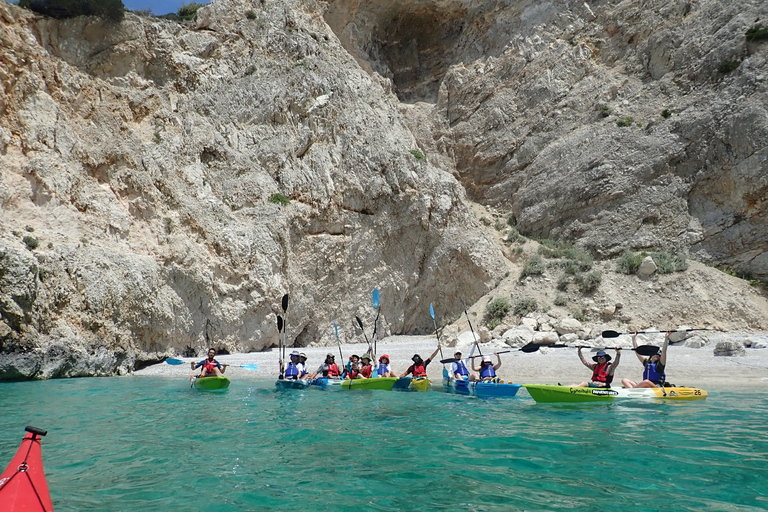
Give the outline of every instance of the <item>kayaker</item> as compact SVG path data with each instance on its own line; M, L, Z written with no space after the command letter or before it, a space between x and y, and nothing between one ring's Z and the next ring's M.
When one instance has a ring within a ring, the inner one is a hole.
M310 379L316 379L320 374L323 378L334 379L338 379L341 377L341 373L335 361L335 357L332 353L328 353L323 364L319 367L317 371L313 373L310 377Z
M358 355L353 354L349 359L345 367L343 378L346 379L355 379L359 372L359 361L360 359Z
M399 377L405 377L412 373L413 377L427 377L426 368L431 361L437 354L442 345L438 344L437 348L430 357L424 360L416 353L412 358L413 364Z
M371 363L371 356L366 353L361 358L361 362L360 369L359 373L356 378L371 378L373 374L373 367Z
M228 364L222 364L215 360L216 350L210 347L207 354L207 358L197 363L191 361L191 366L192 370L196 370L197 368L202 367L202 371L198 377L203 377L214 376L221 377L225 370Z
M379 365L377 371L379 377L399 377L390 367L390 360L388 354L383 354L379 359Z
M306 379L309 377L309 373L307 371L307 365L306 363L307 359L307 355L303 352L299 354L300 363L301 367L301 371L299 375L299 379Z
M497 364L492 364L492 359L490 355L483 355L480 366L473 366L473 370L479 373L479 380L486 382L498 382L499 378L496 376L496 372L500 367L502 363L498 352L493 353L497 358ZM473 374L470 378L470 380L478 380L478 374Z
M570 387L585 387L606 388L610 387L616 368L620 361L621 351L621 347L616 347L616 358L614 362L610 363L612 357L603 350L598 351L592 358L595 363L589 363L584 357L582 353L583 345L579 345L577 351L582 363L594 372L590 381L584 381L578 384L571 384Z
M470 378L469 372L465 364L461 358L462 354L460 351L456 351L454 354L455 361L451 363L450 376L451 380L466 380Z
M647 358L635 352L636 355L644 367L643 379L639 384L627 378L622 379L622 385L627 388L647 388L662 387L666 381L665 370L670 332L669 330L665 335L663 346L659 349L657 353ZM632 336L633 347L637 348L637 341L636 343L637 331Z
M298 351L293 351L290 355L290 361L284 369L284 378L290 380L298 380L304 371L304 368L300 361L300 355ZM283 363L282 359L279 360L281 368L283 368Z

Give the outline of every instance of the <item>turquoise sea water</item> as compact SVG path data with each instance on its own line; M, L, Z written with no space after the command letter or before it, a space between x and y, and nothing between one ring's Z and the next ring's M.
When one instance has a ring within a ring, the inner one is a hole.
M367 391L276 391L272 381L235 380L227 393L217 394L192 390L184 380L150 377L79 379L0 384L0 466L4 467L16 451L27 423L50 431L43 441L44 464L56 512L93 511L401 510L540 511L571 510L598 511L755 511L768 509L768 393L711 392L707 401L683 403L631 402L604 404L536 404L523 389L515 399L486 400L437 392L419 393Z

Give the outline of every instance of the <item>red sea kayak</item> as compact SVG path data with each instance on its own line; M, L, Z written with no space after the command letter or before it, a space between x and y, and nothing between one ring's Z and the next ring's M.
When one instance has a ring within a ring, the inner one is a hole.
M16 454L0 477L0 502L3 512L52 512L53 508L44 474L42 459L40 438L48 432L28 425L25 429L27 432Z

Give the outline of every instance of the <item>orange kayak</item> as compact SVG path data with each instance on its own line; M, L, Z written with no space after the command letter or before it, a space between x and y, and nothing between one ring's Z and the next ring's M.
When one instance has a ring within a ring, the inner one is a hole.
M28 432L24 437L16 454L0 477L0 500L3 512L52 512L53 508L43 468L40 438L48 433L38 428L28 426L24 429Z

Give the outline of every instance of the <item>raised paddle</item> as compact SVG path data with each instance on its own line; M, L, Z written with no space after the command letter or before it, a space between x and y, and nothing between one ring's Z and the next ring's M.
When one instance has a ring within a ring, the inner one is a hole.
M335 321L333 323L334 328L340 355L340 361L343 365L343 358L341 346L338 331L338 327Z
M443 354L440 342L439 332L436 323L436 319L434 311L433 305L434 304L430 303L430 314L433 320L433 324L437 339L439 349L440 347L440 351L441 359L443 356ZM445 364L442 359L441 364Z
M698 328L696 329L680 329L665 331L661 331L657 330L653 331L636 331L637 334L657 333L676 332L706 331L714 330L716 329ZM636 333L634 332L628 332L620 333L616 331L611 330L607 330L602 332L602 338L615 338L621 335L631 335Z
M278 314L277 320L279 339L279 350L278 350L280 361L285 361L286 335L286 329L288 302L288 294L284 294L281 300L281 305L285 319ZM279 380L284 379L284 370L283 363L280 362ZM280 343L280 333L282 330L282 340Z
M455 358L448 358L440 361L441 363L446 364L446 363L455 362ZM504 350L506 351L502 351L494 353L495 355L502 354L512 352L512 350ZM467 359L475 359L473 358L484 357L481 355L473 355L475 356L471 356ZM523 349L518 349L521 350Z
M379 317L379 307L380 295L378 289L374 289L372 292L372 304L374 309L376 313L374 321L374 327L372 337L373 343L374 343L372 356L376 357L375 356L377 348L376 346L377 338L377 325ZM376 363L374 360L374 366Z
M474 346L470 353L470 358L476 347L478 352L482 355L477 339L468 316L467 308L462 298L460 296L460 301L463 307L468 324L472 333L474 342Z
M363 334L370 351L371 349L371 344L366 335L364 329L363 324L361 320L358 316L354 316Z
M283 357L282 340L281 333L284 325L282 316L278 315L277 316L278 340L278 355L280 361ZM283 367L282 363L279 361L279 379L284 379Z
M531 343L528 344L520 348L519 350L525 353L529 353L536 352L540 347L557 348L572 348L572 346L562 344L550 345L546 345ZM636 348L622 348L622 350L630 350L635 351L639 354L645 356L651 356L658 353L659 347L651 345L643 345ZM582 348L588 348L594 350L600 350L620 348L621 347L600 347L582 346Z

